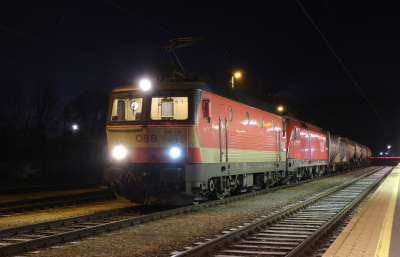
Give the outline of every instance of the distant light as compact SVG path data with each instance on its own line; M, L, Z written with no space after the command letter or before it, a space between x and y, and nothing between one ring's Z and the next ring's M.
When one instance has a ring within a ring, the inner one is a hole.
M145 79L144 79L140 81L139 84L140 88L144 91L145 91L149 90L151 86L151 82L149 80Z
M78 130L78 125L74 124L73 126L72 124L72 129L74 130Z
M235 73L235 77L239 78L240 76L241 78L241 73L237 72Z
M383 155L383 152L380 152L380 155Z
M387 152L384 154L388 155L390 153Z
M389 144L387 148L390 149L391 147Z
M389 157L371 157L371 159L400 159L400 156L391 156Z
M281 112L282 110L283 112L283 107L281 106L280 106L276 109Z

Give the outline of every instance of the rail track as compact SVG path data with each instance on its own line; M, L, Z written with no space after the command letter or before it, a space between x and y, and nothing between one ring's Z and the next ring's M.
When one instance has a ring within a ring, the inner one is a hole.
M6 217L14 213L29 212L31 211L70 205L96 201L111 200L116 198L112 190L107 189L105 190L100 190L82 193L54 196L41 198L27 199L15 201L4 202L0 202L0 217Z
M282 210L274 212L255 221L236 228L233 228L229 231L224 231L222 235L193 247L188 247L186 251L173 253L173 257L192 256L213 256L217 257L250 256L300 256L304 254L311 255L314 244L320 244L318 240L328 235L331 229L335 228L363 199L367 195L389 174L393 167L384 167L369 172L358 178L353 179L341 185L325 191L304 201L288 206Z
M4 189L0 190L0 195L16 194L31 193L36 192L57 191L62 190L81 189L90 188L102 186L107 186L107 184L103 182L101 183L94 183L78 185L74 185L56 186L35 187L29 188L9 189Z
M99 233L108 232L113 230L135 225L183 213L187 213L200 206L207 208L217 206L244 199L258 195L279 190L290 187L295 186L338 175L344 173L337 173L326 176L287 185L280 186L231 197L222 200L218 200L204 203L194 206L192 205L144 215L140 215L134 207L101 212L44 222L14 227L0 230L0 256L4 256L10 254L52 245L95 235Z

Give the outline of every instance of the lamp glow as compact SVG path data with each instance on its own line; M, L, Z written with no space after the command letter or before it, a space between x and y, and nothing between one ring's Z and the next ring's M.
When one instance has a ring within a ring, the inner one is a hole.
M236 79L237 78L241 77L241 73L237 72L235 74Z
M73 130L77 130L78 129L78 125L74 124L73 123L72 128Z
M380 152L380 155L383 155L383 152Z
M175 147L171 148L171 149L169 153L171 157L175 159L176 158L178 158L181 154L181 152L179 148L178 147Z
M389 144L387 148L390 149L391 149L391 146Z
M280 106L276 109L281 112L282 110L283 112L283 107L281 106Z
M146 91L150 89L151 87L151 82L149 80L145 79L144 79L140 81L139 84L140 88L144 91Z
M120 159L124 158L127 154L127 151L125 147L120 145L115 148L114 149L112 152L112 156L116 159Z

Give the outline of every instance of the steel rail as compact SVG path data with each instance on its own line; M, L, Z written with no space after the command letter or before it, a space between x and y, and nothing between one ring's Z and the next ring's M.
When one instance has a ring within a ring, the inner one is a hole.
M276 211L264 218L255 221L243 227L237 229L231 232L199 245L175 255L173 257L180 257L184 256L197 257L205 256L230 244L238 241L242 238L244 238L249 235L260 231L270 225L287 217L292 215L300 210L304 209L311 205L356 182L363 178L372 174L384 168L385 167L380 167L369 172L330 189L320 193L299 203L290 205L280 211Z
M124 219L108 223L75 230L67 232L30 240L25 242L14 243L9 245L0 246L0 256L28 250L40 247L44 247L49 245L63 242L108 231L138 224L176 215L193 211L193 209L202 206L206 208L212 207L232 202L239 200L243 200L254 196L308 183L318 180L327 178L338 175L342 175L344 173L335 173L327 176L320 177L315 179L302 181L297 183L271 188L231 197L225 199L208 202L196 205L187 206L180 208ZM44 222L20 226L0 230L0 237L5 237L21 235L26 233L35 232L39 233L43 230L92 221L99 219L114 217L120 215L126 215L134 209L132 206L128 208L119 209L84 215Z
M285 256L291 257L294 256L299 256L303 254L319 239L338 222L344 217L348 215L369 193L385 178L388 176L393 168L385 175L379 178L349 204L337 214L330 219L323 225L318 229L304 241L301 243Z
M40 198L27 199L14 201L4 202L0 202L0 214L7 214L11 212L17 212L28 211L36 209L42 209L48 207L52 207L70 204L90 201L102 199L114 199L116 198L113 191L106 189L108 190L100 190L82 193L74 194L70 194L55 196Z
M81 189L95 187L104 186L108 186L106 183L102 182L100 183L94 183L78 185L74 185L56 186L36 187L29 188L13 189L4 189L0 190L0 195L7 194L18 194L27 193L38 192L53 191L62 190Z

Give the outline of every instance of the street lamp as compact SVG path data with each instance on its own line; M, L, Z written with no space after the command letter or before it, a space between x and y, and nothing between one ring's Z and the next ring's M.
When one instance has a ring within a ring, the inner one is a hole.
M240 72L236 72L236 73L232 75L232 82L231 80L232 84L232 89L234 89L234 77L238 78L241 77L241 73Z
M74 124L73 123L72 128L74 131L78 130L78 125L77 124Z
M283 110L283 107L281 106L280 106L276 109L280 112L284 111Z
M390 149L391 149L391 146L389 144L387 148Z

